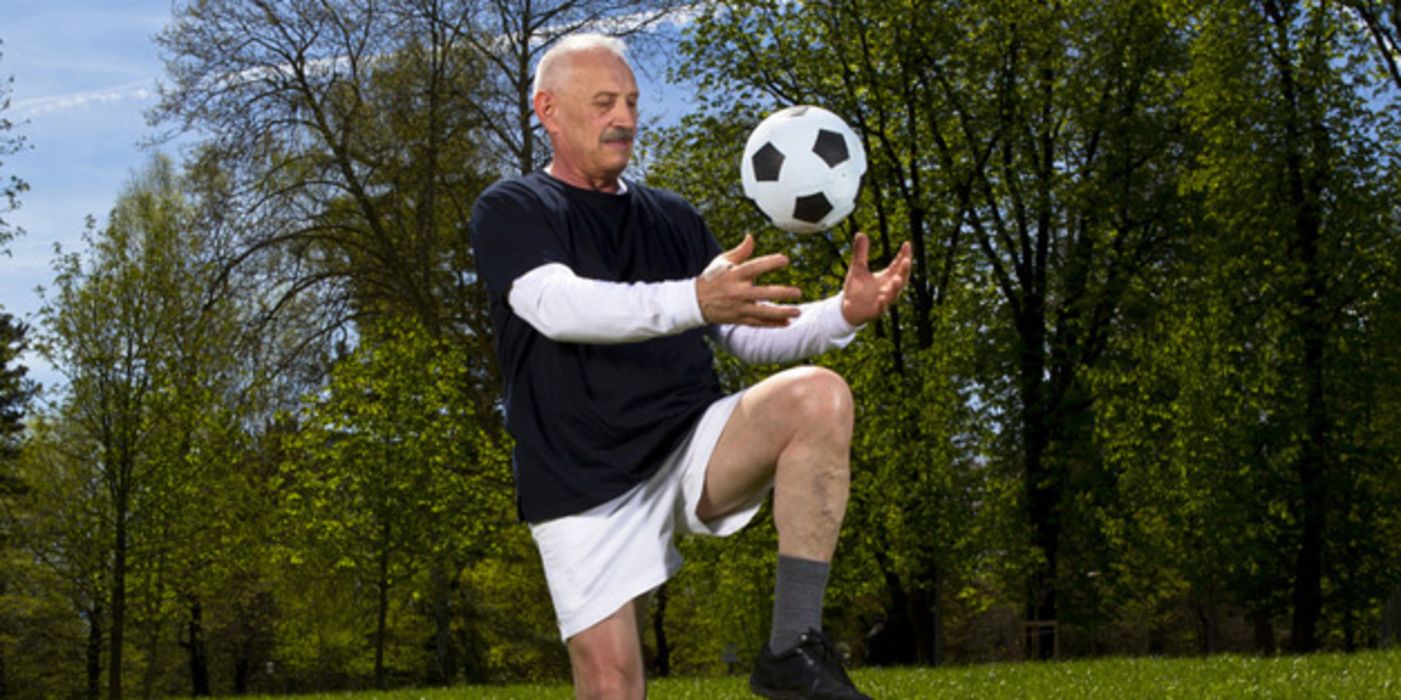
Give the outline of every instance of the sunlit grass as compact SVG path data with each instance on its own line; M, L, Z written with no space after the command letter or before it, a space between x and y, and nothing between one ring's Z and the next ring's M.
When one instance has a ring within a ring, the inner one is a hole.
M1125 658L1026 664L993 664L925 669L861 669L852 674L859 687L877 699L1023 699L1027 698L1082 699L1282 699L1401 699L1401 649L1350 654L1323 654L1304 657L1221 656L1177 659ZM568 686L486 686L309 696L313 700L562 700L573 697ZM654 680L649 687L649 698L656 700L718 700L751 698L743 676L719 678L681 678Z

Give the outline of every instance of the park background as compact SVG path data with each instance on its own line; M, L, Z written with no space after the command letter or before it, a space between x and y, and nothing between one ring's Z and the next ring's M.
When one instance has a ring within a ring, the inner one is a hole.
M901 305L844 351L819 360L849 378L859 403L852 495L825 618L854 663L922 665L1114 655L1347 651L1395 643L1401 624L1401 140L1400 8L1389 2L674 2L479 0L176 1L151 30L165 73L78 100L148 99L148 146L115 189L71 173L80 220L57 232L23 216L35 205L24 167L41 169L43 124L77 102L22 100L22 82L0 84L0 242L32 276L34 242L63 241L46 259L41 292L17 291L7 259L0 390L4 424L0 485L0 697L111 697L301 691L567 679L534 549L515 516L490 330L465 231L471 202L490 181L549 161L527 107L532 63L557 35L585 26L627 35L649 94L635 177L686 195L726 246L748 231L795 262L782 276L818 297L838 290L853 232L870 232L878 259L907 239L915 243L916 271ZM775 541L764 523L730 541L685 541L686 569L651 599L645 637L654 676L742 672L766 636ZM777 106L816 103L841 114L863 138L870 163L857 212L829 235L795 236L769 228L739 195L738 157L748 130ZM735 389L773 370L721 361L722 379ZM0 24L0 77L14 57Z

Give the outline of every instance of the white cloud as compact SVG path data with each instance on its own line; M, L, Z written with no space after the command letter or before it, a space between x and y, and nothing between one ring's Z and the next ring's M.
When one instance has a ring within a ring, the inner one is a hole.
M48 114L79 109L95 104L109 104L127 101L144 101L156 99L158 95L156 78L148 78L94 90L15 100L11 106L11 112L19 121Z

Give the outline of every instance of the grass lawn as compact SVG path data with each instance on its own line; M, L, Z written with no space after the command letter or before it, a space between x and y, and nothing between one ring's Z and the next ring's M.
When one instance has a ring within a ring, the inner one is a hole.
M1267 658L1234 656L1176 659L1128 658L1048 663L997 664L931 669L863 669L852 674L859 687L878 700L951 698L1023 700L1027 698L1166 699L1328 699L1332 698L1401 699L1401 649L1357 653ZM568 686L479 686L462 688L314 696L326 700L565 700L572 697ZM694 679L665 679L652 682L648 696L653 700L717 700L750 698L744 677Z

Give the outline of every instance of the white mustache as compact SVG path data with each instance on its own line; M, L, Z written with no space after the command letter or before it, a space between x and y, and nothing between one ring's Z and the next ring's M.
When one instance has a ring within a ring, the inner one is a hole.
M635 130L618 127L606 130L602 135L601 140L605 142L618 141L627 141L631 142L635 136Z

